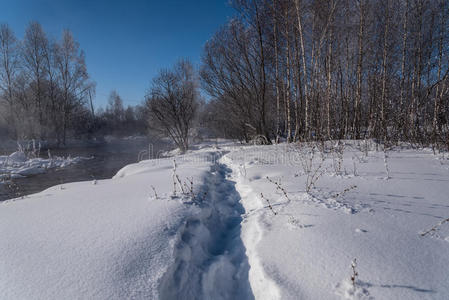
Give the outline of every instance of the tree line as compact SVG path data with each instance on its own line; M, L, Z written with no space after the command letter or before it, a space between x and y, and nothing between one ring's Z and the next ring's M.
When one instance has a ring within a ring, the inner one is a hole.
M239 13L213 36L205 46L200 73L202 86L213 99L208 105L209 125L222 135L249 141L254 136L264 136L268 142L284 139L288 141L310 140L375 138L381 141L406 141L425 144L449 145L449 32L448 28L449 2L444 0L233 0L233 4Z
M65 144L69 132L74 134L88 131L92 123L93 107L92 101L95 91L95 84L90 81L85 62L85 55L70 31L64 30L59 41L54 40L47 35L40 24L36 22L31 22L26 29L23 40L18 40L11 29L7 24L0 24L0 122L3 134L15 139L28 139L53 140L60 144Z
M95 113L92 102L96 86L89 80L83 53L69 31L64 31L60 41L50 41L38 23L31 23L27 29L23 41L18 41L7 25L2 25L0 32L0 89L1 94L0 113L11 135L54 139L64 144L67 133L98 132L105 134L143 133L148 128L153 132L170 137L181 150L186 150L193 135L202 133L247 141L262 137L265 143L339 139L361 139L372 138L382 142L406 142L449 147L449 5L446 0L233 0L232 4L238 12L237 16L221 27L205 45L199 71L187 60L181 60L171 68L161 70L153 80L142 105L124 108L122 98L113 91L106 109ZM201 97L201 87L211 99L205 102Z
M101 136L110 135L115 136L146 135L148 132L148 114L145 105L125 106L122 98L117 91L112 91L109 96L107 104L105 108L101 107L95 111L94 126L94 131L97 136Z
M60 40L55 40L47 35L40 24L36 22L31 22L26 29L23 40L18 40L9 26L5 24L0 24L0 137L15 140L27 140L32 139L43 140L60 145L65 145L68 138L88 139L95 138L100 138L106 135L122 136L139 134L143 135L147 133L147 115L145 107L141 105L124 107L122 98L116 91L112 91L106 107L95 109L93 101L95 97L95 84L88 75L84 53L70 31L64 30Z

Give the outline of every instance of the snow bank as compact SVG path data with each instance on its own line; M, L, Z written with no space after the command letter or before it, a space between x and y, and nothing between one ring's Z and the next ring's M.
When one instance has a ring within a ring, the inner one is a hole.
M168 267L173 263L173 249L177 234L186 217L195 214L198 209L195 205L184 204L180 199L172 199L172 160L168 159L154 161L145 161L127 167L119 173L123 174L132 169L131 173L108 180L67 184L56 186L37 194L29 196L25 200L8 201L0 205L0 298L11 299L156 299L158 283ZM178 161L177 174L183 181L187 176L199 184L204 174L210 167L210 160L206 159L192 161L188 156Z

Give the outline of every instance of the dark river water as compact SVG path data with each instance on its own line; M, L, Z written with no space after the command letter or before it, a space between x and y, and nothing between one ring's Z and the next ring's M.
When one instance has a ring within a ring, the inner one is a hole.
M90 157L92 158L63 168L48 169L46 173L25 178L13 179L14 187L7 185L0 185L0 201L36 193L44 190L52 186L70 182L87 181L95 179L106 179L111 178L123 167L129 164L138 162L138 160L160 157L163 151L171 149L169 145L161 141L142 139L124 140L114 140L108 143L79 147L73 147L62 149L50 149L52 156ZM47 158L47 151L42 151L42 157Z

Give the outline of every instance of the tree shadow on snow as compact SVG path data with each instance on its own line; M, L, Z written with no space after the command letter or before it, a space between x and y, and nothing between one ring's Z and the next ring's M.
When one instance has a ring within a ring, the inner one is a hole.
M408 289L416 292L423 293L429 293L433 294L437 292L434 290L417 287L410 285L387 284L373 284L366 282L365 282L358 280L357 283L361 286L367 288L388 288L392 289L396 288L401 289Z

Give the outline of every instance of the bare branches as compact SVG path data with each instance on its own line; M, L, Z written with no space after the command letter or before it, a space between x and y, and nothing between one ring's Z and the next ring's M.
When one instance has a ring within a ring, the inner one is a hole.
M190 197L192 201L197 201L201 199L195 195L194 188L194 181L193 177L188 178L187 176L186 181L182 181L177 173L177 164L175 159L173 159L172 179L173 185L173 193L171 197L176 198L178 194L177 193L179 188L180 194L182 196L186 196ZM202 201L204 201L207 195L207 191L205 191L202 196ZM153 185L152 187L157 198L156 190L155 192Z
M264 197L263 193L259 194L261 195L261 199L265 200L267 202L268 206L268 208L272 211L274 215L277 215L277 213L273 208L270 202L267 198Z
M171 138L181 151L184 152L188 149L188 139L192 124L198 108L198 96L197 85L192 64L186 60L181 60L171 69L162 70L158 76L153 80L153 84L150 92L147 96L147 104L150 114L149 125L153 130Z
M283 188L279 182L276 182L271 179L268 176L266 177L268 181L276 186L276 189L282 192L285 198L289 201L291 201L289 197L288 196L287 191Z
M152 191L153 189L154 196L156 200L159 200L159 197L154 186L152 185L151 184Z
M87 111L86 100L94 85L88 82L89 78L85 61L85 57L70 31L64 30L61 40L55 41L47 36L41 25L37 22L31 22L26 29L23 40L17 40L8 25L2 24L0 30L0 127L6 127L12 139L34 139L55 141L59 144L65 142L66 135L69 130L77 131L82 128L87 130L93 116ZM78 119L83 117L83 123Z
M317 182L325 172L324 165L324 160L322 157L318 164L315 160L316 150L314 146L310 151L308 156L303 156L301 160L303 170L306 176L305 190L308 194L314 187Z
M336 193L333 197L337 199L338 198L342 197L347 193L357 188L357 186L355 185L348 187L343 190L343 191Z
M265 134L267 124L271 134L266 139L293 141L291 137L305 141L370 138L383 142L394 142L407 141L427 145L431 142L442 148L449 139L449 118L444 112L449 111L449 67L445 45L448 38L447 23L444 17L449 13L449 1L397 1L335 0L323 1L297 0L283 1L239 0L233 2L241 13L214 36L206 46L201 75L205 88L221 107L227 107L221 114L218 110L215 115L233 129L225 134L247 141L247 137L256 134ZM241 124L252 124L249 129ZM293 116L296 127L293 131Z
M421 234L422 237L436 233L440 228L440 227L446 223L449 223L449 218L441 221L430 229L422 233Z

